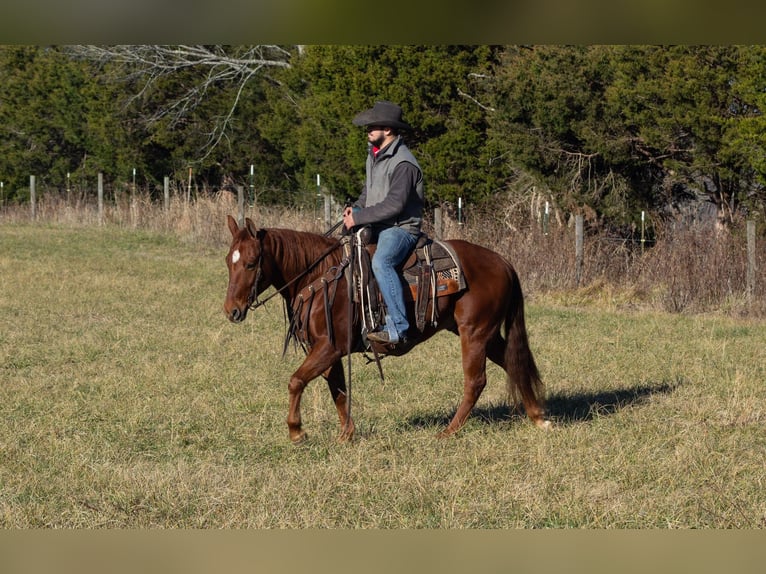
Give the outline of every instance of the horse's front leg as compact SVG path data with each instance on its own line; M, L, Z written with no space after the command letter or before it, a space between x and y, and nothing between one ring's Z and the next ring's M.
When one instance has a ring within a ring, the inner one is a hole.
M324 345L316 345L312 349L300 367L292 376L288 385L289 403L287 421L290 439L295 444L299 444L306 440L307 436L302 427L300 404L303 392L308 383L329 369L333 363L338 362L338 353Z
M338 442L345 442L349 441L353 438L354 430L353 418L349 417L345 377L342 360L338 360L323 375L327 381L329 389L339 417L341 432L338 438Z
M287 422L290 439L294 444L300 444L308 437L302 427L302 423L300 411L300 403L303 391L307 385L308 381L300 377L297 371L291 378L288 386L289 402Z

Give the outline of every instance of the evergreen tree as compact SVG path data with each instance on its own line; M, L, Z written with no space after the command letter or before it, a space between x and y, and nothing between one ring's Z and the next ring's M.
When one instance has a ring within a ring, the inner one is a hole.
M762 48L705 46L541 46L525 47L509 46L496 73L495 114L490 115L490 135L499 149L505 144L508 172L527 171L552 192L556 202L568 212L587 207L612 224L630 221L642 208L673 215L677 207L693 199L710 201L717 207L720 222L730 222L742 199L753 196L763 181L755 162L764 140L760 129L764 75Z
M630 47L619 50L620 58L616 62L617 78L608 95L612 108L620 111L620 117L631 140L631 148L648 163L661 166L664 177L663 185L657 188L665 193L655 198L655 209L677 204L692 194L716 205L719 224L730 223L742 199L753 186L755 173L749 157L743 152L741 131L759 114L751 93L744 98L736 93L743 82L763 84L763 71L745 67L746 53L756 54L735 46L673 46L669 47Z
M284 85L270 91L270 99L274 112L264 132L274 144L282 143L284 163L291 166L296 177L296 185L311 187L315 173L325 174L326 185L341 197L357 197L363 183L366 140L364 132L351 124L352 117L378 100L391 100L402 106L405 118L415 129L404 136L425 172L427 198L434 202L454 200L460 195L480 198L491 194L497 186L491 175L485 141L485 111L469 96L474 90L472 78L487 73L498 49L490 47L431 46L309 46L283 75Z
M83 90L89 76L83 70L61 54L58 49L49 47L0 46L0 169L0 177L4 182L7 197L25 197L28 192L29 176L34 174L42 185L62 189L66 186L66 174L77 169L83 162L87 137L87 108L84 102Z
M497 68L494 95L496 112L490 116L489 136L499 150L506 149L503 157L509 182L519 172L529 173L540 186L549 190L554 203L567 212L577 211L584 205L601 215L618 222L630 216L626 196L628 182L640 175L625 168L630 162L630 152L621 129L606 105L605 93L612 81L612 53L607 47L593 46L509 46Z
M627 225L643 209L672 216L691 201L715 204L721 223L730 223L741 210L764 212L766 181L766 47L753 46L314 46L286 48L275 46L143 46L85 47L4 46L0 48L0 176L6 198L26 196L30 175L36 175L43 189L64 189L70 172L72 184L92 189L98 171L110 182L127 182L135 167L140 185L156 186L166 174L185 182L190 165L196 181L215 188L227 174L243 185L254 182L260 202L301 205L316 201L316 178L340 200L357 197L363 183L366 142L364 131L350 123L355 114L386 98L401 105L413 130L403 135L424 169L428 202L527 201L532 184L544 190L564 213L585 210L609 225Z

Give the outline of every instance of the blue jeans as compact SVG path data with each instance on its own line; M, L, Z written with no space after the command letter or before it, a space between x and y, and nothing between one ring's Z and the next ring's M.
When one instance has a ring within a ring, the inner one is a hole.
M417 238L400 227L391 227L383 230L378 234L377 247L372 259L371 266L387 308L386 319L386 326L391 342L398 342L406 333L409 327L405 308L402 282L395 267L404 261L416 244Z

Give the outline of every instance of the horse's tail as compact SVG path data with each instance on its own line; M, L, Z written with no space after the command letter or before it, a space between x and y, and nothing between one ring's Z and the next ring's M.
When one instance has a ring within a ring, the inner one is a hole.
M506 337L505 358L506 382L509 399L512 405L518 405L520 399L524 406L527 416L539 426L545 425L544 386L531 350L529 344L525 321L523 294L518 276L514 268L509 263L509 275L511 283L511 294L505 321Z

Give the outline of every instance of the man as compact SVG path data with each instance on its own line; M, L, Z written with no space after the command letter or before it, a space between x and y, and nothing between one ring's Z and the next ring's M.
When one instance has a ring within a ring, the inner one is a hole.
M384 328L367 334L368 340L388 344L406 344L409 326L404 303L403 288L396 268L410 253L415 246L421 229L424 192L422 169L401 138L400 131L412 128L402 120L402 108L388 101L378 101L373 107L358 114L352 121L354 125L366 127L369 152L366 162L366 180L362 193L354 205L344 210L343 221L346 228L370 224L377 241L377 247L372 259L372 268L387 309Z

